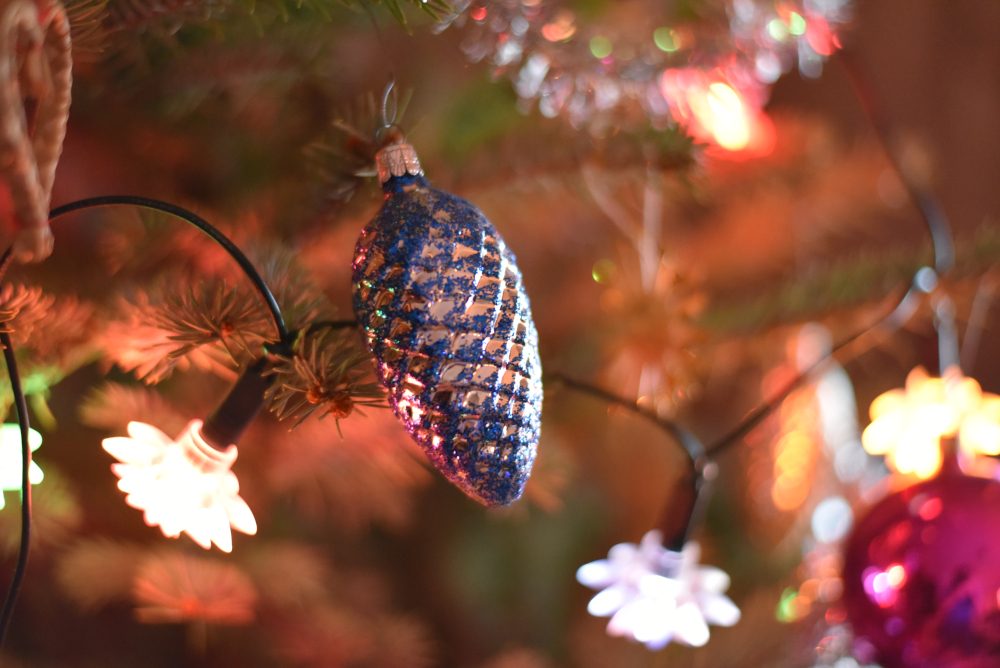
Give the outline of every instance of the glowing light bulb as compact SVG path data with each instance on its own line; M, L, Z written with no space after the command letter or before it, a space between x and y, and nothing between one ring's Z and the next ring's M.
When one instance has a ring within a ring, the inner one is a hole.
M21 476L22 464L20 427L15 424L4 424L0 429L0 489L11 491L21 491ZM37 484L43 480L44 474L33 460L29 468L29 480L31 484ZM29 444L31 451L37 450L42 442L42 436L35 430L29 428ZM2 492L0 492L0 509L4 508L5 504Z
M662 73L660 84L661 91L671 108L671 112L688 130L696 140L713 144L732 158L738 154L744 157L769 154L773 147L773 130L768 119L753 102L753 90L741 90L724 71L703 71L692 68L679 69L668 69Z
M750 131L748 118L742 101L738 93L728 84L717 82L709 85L706 99L711 115L705 115L703 121L715 137L718 144L728 150L735 151L745 148L750 138Z
M237 457L237 447L231 444L224 452L217 450L207 443L201 435L202 420L192 420L176 440L171 439L158 429L140 422L129 422L128 437L107 438L103 442L103 448L122 463L112 464L112 470L120 479L118 487L127 494L126 503L144 511L144 519L149 526L159 526L164 535L173 538L184 532L205 549L209 549L213 542L226 553L232 550L231 528L249 534L255 534L257 529L253 514L239 494L239 483L230 468Z
M644 643L650 650L658 650L673 642L702 647L709 639L708 625L733 626L740 618L740 611L724 593L730 584L729 576L718 568L699 566L700 548L696 542L689 541L679 554L662 547L662 534L655 530L647 533L639 545L624 542L611 548L608 558L583 565L576 571L579 583L600 591L588 604L588 612L594 616L611 617L607 627L608 635L628 637Z
M929 377L922 367L917 367L908 374L905 389L890 390L876 398L870 409L872 422L862 435L862 443L869 454L884 455L890 466L900 473L909 473L926 480L936 474L942 463L940 437L957 435L961 451L969 461L984 455L1000 455L1000 396L983 392L978 382L963 375L957 367L947 368L941 378Z

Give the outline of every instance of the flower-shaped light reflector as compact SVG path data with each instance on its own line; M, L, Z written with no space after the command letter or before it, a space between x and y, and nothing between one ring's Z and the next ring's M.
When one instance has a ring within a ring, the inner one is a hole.
M126 503L143 510L146 523L151 526L159 526L166 537L178 537L182 531L207 550L213 542L223 551L230 552L232 548L231 528L253 535L258 530L253 514L239 494L239 483L230 468L237 457L237 447L231 444L225 451L216 450L201 435L202 420L192 420L176 440L171 439L158 429L140 422L130 422L128 426L129 437L108 438L103 441L103 448L122 463L112 464L112 470L120 479L118 487L127 494Z
M588 563L578 569L577 578L584 585L601 591L588 604L588 611L595 616L611 616L607 629L610 635L629 637L644 643L649 649L659 650L673 640L692 646L703 646L709 639L708 623L730 627L740 619L740 611L724 593L730 582L729 575L717 568L699 566L700 548L696 542L688 542L679 554L662 547L662 534L655 530L647 533L639 545L624 543L610 548L608 559Z
M887 463L897 472L912 474L922 479L933 477L941 467L942 459L940 438L958 435L961 452L968 458L1000 454L1000 396L982 391L978 382L963 375L957 367L949 367L941 378L930 377L922 367L917 367L908 374L905 388L891 390L877 397L870 407L871 422L862 435L863 445L870 454L885 455Z
M21 490L21 482L22 460L20 427L15 424L4 424L0 429L0 488L10 491ZM37 484L43 480L44 474L33 460L29 469L29 480L31 484ZM29 429L29 444L32 451L38 450L42 442L42 436L33 429ZM2 492L0 492L0 509L4 508L5 504Z

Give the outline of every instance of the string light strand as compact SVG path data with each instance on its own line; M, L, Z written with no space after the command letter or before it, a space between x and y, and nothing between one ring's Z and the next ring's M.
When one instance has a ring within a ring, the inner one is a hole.
M30 426L26 400L19 376L14 348L8 332L0 330L0 344L4 349L4 355L12 390L21 436L21 514L20 545L14 573L4 604L3 610L0 614L0 649L2 647L25 573L30 549L32 517L32 494L29 473L31 465L31 450L29 440L29 430ZM5 253L4 260L11 253L12 247Z

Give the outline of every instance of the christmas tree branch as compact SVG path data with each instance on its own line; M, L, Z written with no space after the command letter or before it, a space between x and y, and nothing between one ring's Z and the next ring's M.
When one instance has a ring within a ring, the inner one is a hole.
M707 448L707 456L713 456L737 443L757 426L763 419L780 406L784 399L797 388L807 381L831 359L836 359L836 355L869 334L894 332L909 320L915 312L923 295L931 291L936 285L936 281L928 281L927 269L917 273L913 285L891 312L868 327L861 330L841 342L790 381L774 395L754 409L734 428ZM854 358L868 347L854 351L848 358Z
M208 19L238 13L258 22L265 9L272 19L289 22L293 11L305 8L326 21L333 20L333 10L337 5L351 9L367 9L369 2L383 6L404 29L410 29L402 5L407 4L422 10L437 22L452 9L444 0L269 0L259 3L248 0L233 2L220 0L108 0L104 27L109 31L136 30L158 21L188 21L204 23Z
M705 511L712 481L716 475L716 466L711 460L726 449L739 442L769 415L781 406L783 402L794 390L812 379L836 355L867 335L883 331L887 333L895 331L912 317L924 295L936 288L936 275L927 267L917 273L911 288L891 312L868 327L847 338L800 373L777 392L756 407L730 431L706 448L692 432L621 396L558 372L547 372L544 378L626 409L652 422L667 433L679 443L690 457L692 474L682 483L685 489L670 502L664 512L659 525L667 537L665 544L669 550L680 551L698 524ZM682 522L677 523L676 503L684 504L686 508L682 515ZM857 356L861 351L855 350L853 356Z
M296 418L293 429L318 410L321 418L331 414L337 421L348 416L359 406L384 406L384 394L379 383L370 381L369 355L362 352L335 328L320 325L307 327L298 332L289 352L276 354L276 363L265 373L274 377L266 395L270 408L280 420Z

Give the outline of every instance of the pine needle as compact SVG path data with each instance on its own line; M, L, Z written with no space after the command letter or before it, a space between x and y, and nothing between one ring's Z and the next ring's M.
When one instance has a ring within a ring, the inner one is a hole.
M276 299L286 322L291 329L300 329L310 322L334 319L336 312L323 291L299 262L297 255L288 249L273 244L256 249L251 249L250 254Z
M122 299L119 308L121 316L107 328L105 352L110 360L150 384L155 384L172 374L175 368L187 369L191 365L235 380L234 369L251 358L261 356L263 342L272 337L273 325L256 295L228 287L223 283L213 286L199 285L182 294L153 302L147 294L141 292L132 300Z
M230 288L224 282L211 288L201 284L196 288L192 288L180 296L172 296L154 313L153 323L168 333L166 338L180 344L166 356L172 359L183 357L199 347L216 344L220 345L237 365L251 358L260 356L263 343L273 337L273 328L267 314L256 295L235 287Z
M0 330L12 334L15 344L27 340L33 328L43 317L54 301L53 297L44 295L41 288L7 283L0 290Z
M81 423L91 427L117 432L124 432L129 421L138 421L157 426L167 434L178 434L188 422L188 417L172 405L156 390L140 386L128 386L112 382L107 382L92 390L85 398L78 410Z
M328 22L333 19L335 5L358 9L364 0L241 0L235 3L224 2L220 0L108 0L108 12L107 29L114 31L134 31L154 26L172 26L175 32L181 23L193 23L206 24L213 18L216 22L231 15L258 21L260 28L276 22L288 22L293 13L305 10ZM406 4L419 8L435 20L442 20L452 9L442 0L401 0ZM408 29L406 16L399 0L374 0L373 4L383 6L401 26Z
M101 325L93 304L79 300L75 296L69 295L47 300L47 307L39 317L35 318L29 332L30 336L22 333L21 317L15 318L15 327L19 330L15 340L25 338L18 350L27 356L31 365L57 367L66 375L80 366L93 360L98 352Z
M104 25L108 15L108 0L75 0L66 4L66 12L70 23L73 55L74 62L78 63L98 61L106 49L107 43L107 31Z
M269 372L275 378L266 396L272 410L281 421L292 417L297 420L293 428L315 413L321 410L320 419L330 414L338 421L350 415L357 406L384 406L384 394L380 385L371 378L368 355L351 339L352 335L341 330L322 328L315 331L307 329L300 334L293 346L293 357L279 356L278 361Z
M103 537L81 539L60 555L56 564L55 579L64 593L84 612L93 612L113 602L127 600L131 593L133 577L144 554L142 546L117 541Z

